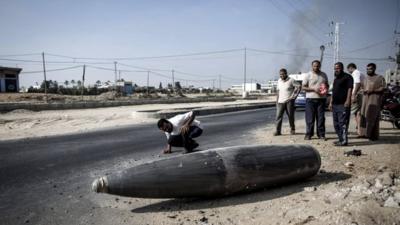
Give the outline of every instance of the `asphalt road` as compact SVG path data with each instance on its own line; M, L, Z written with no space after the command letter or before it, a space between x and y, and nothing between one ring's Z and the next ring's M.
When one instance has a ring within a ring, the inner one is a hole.
M165 135L158 130L155 124L145 124L80 134L0 142L0 224L80 224L84 221L90 222L87 209L94 209L99 206L92 201L97 195L90 192L91 181L100 176L144 161L162 157L169 157L169 155L160 155L161 150L165 147ZM275 108L253 110L205 116L197 118L202 122L205 131L201 137L197 139L200 144L200 150L211 148L247 144L252 144L251 131L258 128L265 127L267 123L272 124L275 113ZM173 148L174 154L181 154L183 149Z

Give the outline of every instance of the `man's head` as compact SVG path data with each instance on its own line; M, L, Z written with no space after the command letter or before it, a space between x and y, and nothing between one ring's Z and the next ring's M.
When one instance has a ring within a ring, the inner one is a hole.
M158 128L162 131L169 133L171 133L173 129L173 124L166 119L163 118L159 120L157 124Z
M337 76L343 73L344 67L344 66L342 62L338 62L334 64L334 70L335 76Z
M283 81L284 80L288 77L287 72L288 71L284 68L283 68L281 69L280 70L280 77Z
M314 60L312 63L312 68L313 72L318 73L320 72L321 64L319 60Z
M367 66L366 71L367 69L367 75L371 76L375 74L376 68L376 64L372 63L369 63Z
M350 63L349 65L348 63L347 69L349 73L353 73L353 71L357 69L357 67L354 63Z

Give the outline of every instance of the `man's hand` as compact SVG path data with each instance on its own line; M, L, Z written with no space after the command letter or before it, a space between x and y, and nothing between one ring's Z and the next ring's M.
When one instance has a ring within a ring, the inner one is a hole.
M317 88L315 88L314 91L315 92L318 94L320 94L320 90L319 87Z
M172 153L171 149L171 145L168 144L167 146L163 151L164 154L167 154Z
M351 103L350 105L350 101L345 100L347 101L344 103L344 107L346 108L350 107Z
M357 99L357 97L353 95L351 99L352 104L353 103L356 103Z
M328 107L329 111L332 111L332 103L329 103Z
M181 132L181 134L185 134L188 133L190 126L188 125L183 125L180 130Z

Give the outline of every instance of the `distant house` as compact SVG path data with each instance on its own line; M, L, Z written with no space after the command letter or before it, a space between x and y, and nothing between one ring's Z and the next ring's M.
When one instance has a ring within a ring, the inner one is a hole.
M278 81L276 80L270 80L266 83L261 85L261 89L263 92L270 93L275 93L277 89L277 85Z
M261 84L252 82L254 83L247 83L245 84L246 92L255 92L260 90L261 88ZM245 85L241 84L239 85L232 85L230 89L231 92L240 93L242 93L244 88L242 87Z
M0 92L18 92L19 90L19 75L22 70L21 68L1 67L0 68Z
M127 95L132 95L134 91L133 83L130 81L121 81L117 82L117 88L122 94L126 96Z

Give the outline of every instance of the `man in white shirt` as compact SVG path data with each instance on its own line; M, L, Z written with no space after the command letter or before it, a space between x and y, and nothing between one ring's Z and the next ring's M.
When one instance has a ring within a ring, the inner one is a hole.
M319 60L314 60L312 63L312 71L306 74L303 80L302 88L306 93L305 119L306 121L306 131L305 140L310 140L314 133L314 125L317 121L317 135L319 139L327 140L325 136L325 112L326 100L328 92L329 85L328 78L326 74L320 70L321 64Z
M165 154L173 152L171 150L171 146L178 147L184 147L185 153L189 153L193 151L193 150L200 145L192 138L198 137L202 134L203 130L199 120L195 120L195 114L191 111L184 114L179 114L169 119L160 119L157 124L159 129L165 133L167 138L167 148L163 151Z
M276 130L274 136L281 135L281 130L283 115L285 111L288 117L291 130L290 134L295 134L295 125L294 120L295 114L294 102L298 95L300 91L300 85L292 78L288 77L287 70L283 68L280 71L280 78L278 81L277 90L278 88L276 103L277 112L276 115Z
M357 68L357 67L354 63L350 63L347 67L348 71L352 76L354 81L352 95L352 100L351 113L355 115L356 125L357 134L360 135L359 129L360 121L360 111L362 103L362 99L361 86L362 81L365 79L365 75L360 72Z

